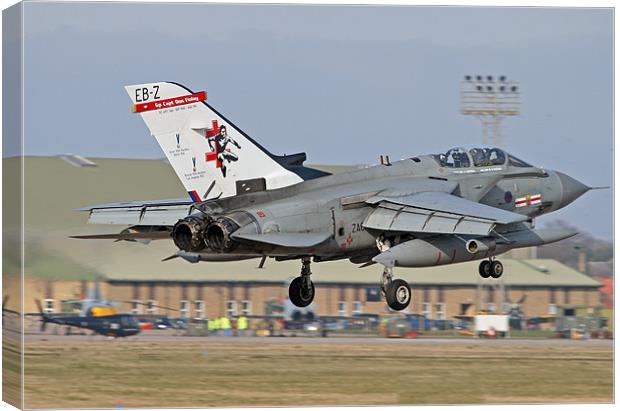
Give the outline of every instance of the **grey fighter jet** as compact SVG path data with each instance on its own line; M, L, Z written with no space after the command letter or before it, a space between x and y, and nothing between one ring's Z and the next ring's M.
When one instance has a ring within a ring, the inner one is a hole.
M479 275L498 279L503 273L503 265L495 256L512 249L552 243L575 235L573 231L534 228L533 219L566 206L588 191L589 187L563 173L536 167L498 148L489 147L457 148L438 154L422 155L333 175L303 166L305 154L277 156L270 153L207 103L205 92L195 93L176 83L162 82L125 87L133 102L133 111L141 115L153 137L157 140L189 194L189 198L100 205L86 208L91 223L123 224L128 227L120 233L83 236L79 237L136 241L171 239L179 250L175 256L191 262L235 260L272 257L279 261L297 259L301 261L301 272L289 285L290 300L301 308L313 302L315 290L311 277L311 263L347 258L355 264L383 266L382 289L388 304L393 310L403 310L410 303L411 291L405 280L392 278L393 267L424 267L480 260ZM226 153L217 152L224 137L236 142L225 147ZM236 159L223 165L226 158Z

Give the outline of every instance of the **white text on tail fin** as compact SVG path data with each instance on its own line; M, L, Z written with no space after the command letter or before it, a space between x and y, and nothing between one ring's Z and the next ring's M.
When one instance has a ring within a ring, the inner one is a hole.
M168 82L126 86L125 88L133 102L132 110L140 114L153 136L157 141L192 199L196 202L219 197L227 197L249 191L278 188L291 185L303 181L301 177L283 166L269 153L205 102L206 92L195 93L180 85Z

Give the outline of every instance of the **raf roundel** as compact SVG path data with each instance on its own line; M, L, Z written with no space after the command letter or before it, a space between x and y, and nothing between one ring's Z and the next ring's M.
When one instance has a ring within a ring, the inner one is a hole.
M513 201L513 196L511 192L510 191L506 191L504 195L504 197L505 203L509 204L510 203Z

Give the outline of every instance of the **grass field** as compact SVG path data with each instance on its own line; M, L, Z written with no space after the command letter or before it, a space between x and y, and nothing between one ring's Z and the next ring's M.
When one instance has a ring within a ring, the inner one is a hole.
M548 346L528 347L526 342L506 346L439 343L435 345L365 343L326 344L317 339L315 343L264 344L259 340L239 342L182 341L174 342L119 341L57 341L27 342L26 347L25 404L27 408L114 408L120 401L125 407L292 406L299 405L428 404L583 402L611 402L613 393L612 346L606 346Z

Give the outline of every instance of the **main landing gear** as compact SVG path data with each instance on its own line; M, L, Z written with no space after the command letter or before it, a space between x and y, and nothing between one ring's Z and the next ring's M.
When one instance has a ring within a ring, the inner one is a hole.
M393 279L392 268L387 266L383 272L381 288L388 305L392 310L399 311L403 310L408 307L411 300L411 290L407 282L401 279ZM289 299L296 307L306 307L312 303L315 295L315 288L313 283L310 278L311 274L310 266L311 262L310 256L302 258L302 266L300 276L296 277L289 285Z
M411 298L411 290L407 282L401 279L393 279L392 268L390 267L385 267L382 278L382 291L386 299L387 304L392 310L399 311L404 310L409 305Z
M484 260L480 263L479 268L479 273L482 278L487 278L491 277L497 279L501 277L503 273L503 264L498 260L494 260L490 259L488 260Z
M300 276L295 278L291 283L289 287L289 298L294 305L298 307L305 307L311 304L315 295L315 288L313 283L310 278L311 274L310 264L311 262L310 257L304 257L302 260L302 266Z

